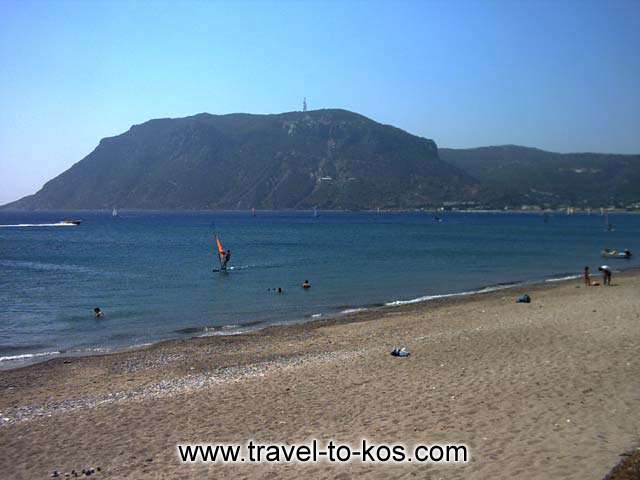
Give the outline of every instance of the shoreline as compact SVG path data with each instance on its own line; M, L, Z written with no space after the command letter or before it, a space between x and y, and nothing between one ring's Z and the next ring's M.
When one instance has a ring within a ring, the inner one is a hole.
M482 286L471 290L449 293L427 295L405 300L396 300L359 306L352 306L337 312L325 314L310 314L304 318L280 322L248 322L241 324L218 326L198 326L188 327L183 330L194 330L192 336L181 336L177 330L174 338L146 342L119 347L93 346L77 351L71 350L36 352L29 352L13 355L0 356L0 372L24 368L60 359L74 359L118 354L147 349L159 345L204 338L233 336L241 338L246 335L252 335L266 329L279 328L317 323L321 325L337 320L347 324L358 320L352 317L369 312L384 315L387 310L396 309L411 305L420 305L449 299L470 298L493 292L523 287L535 288L537 286L567 282L578 279L582 275L564 272L551 275L543 279L538 278L527 281L503 282ZM628 273L640 272L640 266L632 266L614 270L617 275ZM228 332L222 331L229 328Z
M524 209L516 208L510 209L498 208L494 209L488 208L471 209L455 208L444 209L443 213L486 213L492 214L501 213L509 214L513 213L534 214L554 213L566 215L567 206L557 208ZM318 213L362 213L373 214L416 213L431 214L441 206L400 209L362 209L358 210L340 209L318 209ZM252 209L145 209L125 209L119 209L119 213L244 213L251 213ZM13 213L44 213L86 212L112 214L112 209L61 209L39 210L7 209L0 206L0 212ZM567 207L576 209L570 215L600 215L600 208L604 208L605 213L620 214L640 214L640 209L593 207L590 211L577 207ZM312 207L307 209L285 209L273 210L269 209L255 210L256 213L310 213L315 211Z
M640 272L636 269L615 276L613 287L587 288L577 281L546 282L476 294L358 312L344 316L292 325L272 326L250 334L173 340L136 350L89 357L52 359L38 364L0 372L0 441L8 451L0 466L14 478L47 478L51 472L100 466L103 478L190 478L211 475L262 478L270 472L280 478L333 477L348 473L357 477L389 478L390 468L404 475L443 475L450 479L515 478L602 478L615 466L619 455L637 443L637 403L640 399L640 350ZM176 459L175 444L183 442L240 442L248 439L292 443L314 438L353 442L366 438L380 442L427 443L464 441L471 450L472 461L466 466L447 467L410 465L393 467L286 465L183 465ZM397 346L407 346L412 354L404 360L388 355ZM533 300L531 304L515 304L516 295L527 292Z

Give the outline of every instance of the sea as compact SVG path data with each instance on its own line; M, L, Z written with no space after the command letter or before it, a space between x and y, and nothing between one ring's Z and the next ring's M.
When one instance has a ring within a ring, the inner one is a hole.
M605 260L599 256L603 248L629 249L640 254L640 214L585 214L486 212L444 212L439 222L432 212L309 212L214 212L121 211L114 217L111 211L0 212L0 368L10 368L63 355L90 355L173 339L199 336L239 334L272 325L338 316L362 309L422 302L451 295L466 295L528 282L553 281L579 276L587 264L595 275L604 262L617 271L640 265L637 256L629 260ZM219 267L213 237L215 231L232 254L228 272L212 271ZM61 224L62 219L81 219L79 226ZM94 306L105 312L102 318L93 317ZM305 291L300 285L307 279L313 287ZM606 220L613 225L611 232L605 228Z

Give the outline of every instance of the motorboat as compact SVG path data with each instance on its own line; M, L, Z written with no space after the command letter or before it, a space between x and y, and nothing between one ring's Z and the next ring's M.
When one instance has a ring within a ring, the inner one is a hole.
M606 248L601 252L601 256L605 258L622 259L631 259L632 255L631 251L627 249L620 251L613 249Z

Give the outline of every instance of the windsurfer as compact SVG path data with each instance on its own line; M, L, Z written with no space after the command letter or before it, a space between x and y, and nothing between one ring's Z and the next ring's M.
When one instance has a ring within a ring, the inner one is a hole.
M225 250L217 234L214 236L218 252L218 257L220 264L220 271L225 271L231 256L231 250Z
M231 253L230 249L225 252L222 252L220 261L221 261L221 268L222 270L226 270L227 265L231 257Z

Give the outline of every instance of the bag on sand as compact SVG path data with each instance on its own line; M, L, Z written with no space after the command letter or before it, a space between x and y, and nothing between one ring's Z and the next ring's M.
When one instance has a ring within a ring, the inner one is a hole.
M528 294L524 294L520 296L519 296L516 301L518 303L530 303L531 301L531 299L529 295Z
M410 353L406 348L407 347L403 347L399 349L395 347L391 353L392 356L403 357L407 357L411 354Z

